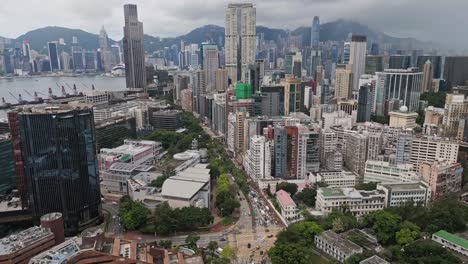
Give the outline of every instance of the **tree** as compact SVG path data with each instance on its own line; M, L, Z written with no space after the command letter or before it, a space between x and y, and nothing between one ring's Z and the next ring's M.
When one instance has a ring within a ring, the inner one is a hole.
M345 210L333 210L325 219L322 224L322 228L325 229L333 229L333 231L338 232L343 232L349 230L358 226L358 222L355 216L347 210L343 209Z
M295 198L302 202L308 206L312 207L315 206L316 197L317 193L315 189L311 188L305 188L300 192L295 195Z
M436 92L438 93L430 92L425 92L420 95L420 100L423 101L428 101L428 105L431 106L442 108L445 106L446 94L446 92Z
M468 206L462 203L454 196L447 196L449 197L444 197L435 201L430 207L427 218L425 219L426 223L426 231L433 233L440 230L445 230L449 232L455 232L464 231L466 228L466 220L468 217Z
M150 186L153 187L160 188L164 185L163 184L168 177L167 177L163 175L155 179L156 180L151 181Z
M220 255L222 257L220 258L225 258L231 260L235 260L237 257L235 250L230 246L228 245L224 247Z
M401 245L405 245L411 243L418 237L419 233L415 231L413 231L407 228L403 228L395 234L395 236L397 243Z
M232 262L227 258L219 258L217 259L213 259L211 263L212 264L229 264Z
M301 234L302 238L305 242L305 243L310 245L314 244L315 238L316 235L320 234L323 230L317 223L313 222L300 222L292 225L291 224L291 228L297 232L299 234Z
M401 254L399 263L417 264L421 263L428 264L443 264L462 263L458 258L454 256L444 248L441 247L429 241L423 241L410 244L406 246Z
M207 247L210 251L212 255L213 255L215 251L218 247L218 242L216 241L210 241Z
M135 230L142 226L146 223L148 215L150 214L150 211L140 202L133 202L130 207L130 208L125 210L121 216L122 222L125 228L129 230Z
M272 195L271 188L270 184L268 184L266 189L266 193L268 197L271 197Z
M359 190L363 190L368 191L375 190L377 186L377 182L370 182L368 183L361 183L356 185L355 188L355 189Z
M277 245L275 242L275 246L269 250L268 254L273 264L307 264L311 263L310 260L310 254L305 247L302 247L296 244L281 244Z
M186 237L185 242L187 243L188 247L194 250L196 250L198 248L197 243L199 239L200 241L200 237L201 236L190 234Z
M240 203L232 197L232 195L228 192L221 192L223 193L218 193L215 204L219 211L221 216L231 216L235 209L240 207Z
M229 182L227 174L222 174L218 177L217 182L217 193L229 192Z
M292 196L298 191L298 187L297 184L285 182L283 182L279 184L277 190L276 188L276 192L282 189L283 190L287 192Z
M395 240L395 233L399 230L399 226L401 221L401 217L386 211L377 211L364 217L364 224L368 226L373 227L372 228L376 234L379 241L384 244L392 244Z
M172 246L172 241L170 240L162 240L160 241L159 242L159 246L160 246L166 249L170 249Z

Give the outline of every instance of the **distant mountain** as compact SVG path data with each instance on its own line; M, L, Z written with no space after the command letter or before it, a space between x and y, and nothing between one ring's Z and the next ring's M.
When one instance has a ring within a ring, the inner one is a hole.
M345 20L338 20L331 22L322 24L320 33L321 41L342 41L346 39L350 33L366 35L371 42L375 41L395 44L399 44L402 49L412 49L416 48L431 49L438 46L434 44L420 41L413 38L399 38L390 36L384 33L372 29L365 25L356 22ZM73 35L77 37L80 45L85 49L91 50L98 48L98 35L87 32L77 29L72 29L60 27L46 27L30 31L14 40L20 44L24 40L29 40L31 44L31 48L45 54L47 53L47 42L57 40L62 37L67 44L71 43ZM150 53L174 45L180 46L180 42L189 43L199 43L207 41L217 43L224 43L224 27L213 25L207 25L195 29L184 35L168 38L163 38L146 35L144 37L145 50ZM284 38L289 34L297 36L302 34L303 45L309 45L310 37L310 27L300 27L292 31L280 29L275 29L262 26L257 26L257 34L263 34L265 40L277 40L279 36ZM110 39L111 43L117 42Z
M63 38L66 44L72 43L72 37L76 36L80 45L85 49L90 50L97 49L99 44L98 39L98 35L91 33L78 29L72 29L61 27L51 26L37 29L30 31L23 35L19 36L16 40L18 43L22 43L23 40L29 40L31 47L30 48L45 54L47 53L47 42L60 40L58 39ZM116 41L111 40L111 44Z

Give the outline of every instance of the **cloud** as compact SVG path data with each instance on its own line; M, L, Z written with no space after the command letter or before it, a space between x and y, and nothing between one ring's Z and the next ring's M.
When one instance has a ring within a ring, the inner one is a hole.
M276 28L293 29L297 27L311 24L312 18L316 15L320 16L322 23L340 18L356 20L369 26L395 36L410 37L437 42L450 47L463 48L468 48L468 35L465 28L465 12L468 8L468 1L464 0L338 0L259 0L254 2L257 9L257 24ZM129 1L124 0L23 0L19 6L17 0L2 0L2 8L0 8L0 36L14 38L32 29L47 26L61 26L81 29L97 33L103 24L112 38L117 39L122 38L123 14L123 5ZM138 6L140 19L144 24L145 33L157 36L175 36L184 34L197 27L209 24L214 24L223 26L225 9L230 0L133 0Z

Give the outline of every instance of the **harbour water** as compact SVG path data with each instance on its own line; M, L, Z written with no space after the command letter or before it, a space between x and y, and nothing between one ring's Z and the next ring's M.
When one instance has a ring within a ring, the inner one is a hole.
M18 78L0 79L0 99L4 96L6 103L17 104L19 95L20 93L22 100L30 101L34 101L34 92L37 92L39 97L44 99L48 98L48 89L51 88L54 95L58 96L62 96L62 86L64 86L66 93L73 94L73 85L76 85L78 92L82 92L87 90L91 90L93 84L96 90L113 91L121 91L126 89L125 77L86 76L80 76L78 77L38 77ZM0 119L6 118L6 113L10 110L6 109L2 109L0 112Z
M62 96L61 86L64 86L66 93L73 94L72 88L74 84L76 85L78 92L80 92L91 89L93 84L96 90L114 91L126 89L125 77L86 76L81 76L79 77L34 77L22 78L0 79L0 96L5 98L6 102L12 103L17 103L17 99L20 93L23 100L32 101L33 99L34 92L37 92L39 97L46 98L48 97L48 87L52 88L53 95Z

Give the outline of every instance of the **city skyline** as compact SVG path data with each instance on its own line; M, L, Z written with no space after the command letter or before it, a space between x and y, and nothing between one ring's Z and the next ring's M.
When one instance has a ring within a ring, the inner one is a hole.
M258 10L257 15L258 25L284 29L294 29L301 26L310 26L312 20L315 15L320 17L322 24L339 19L347 19L356 21L364 24L393 36L404 37L413 37L418 39L442 44L447 47L465 49L468 38L461 27L455 26L463 23L463 12L468 6L460 1L454 1L452 5L440 4L433 0L424 2L425 12L419 16L417 11L420 7L419 1L410 1L402 0L390 3L382 1L354 0L340 0L328 2L320 0L314 1L306 5L300 0L286 2L261 0L253 2ZM29 20L17 20L20 15L13 9L0 10L0 23L6 23L10 25L7 29L3 29L0 33L1 37L15 38L28 31L36 28L55 25L73 28L78 28L91 32L98 32L104 24L110 37L116 39L122 39L121 8L126 1L118 0L111 3L106 2L68 1L59 4L47 5L47 1L38 1L32 0L28 3L30 8L20 10L23 17L28 10L34 10L31 14L27 14ZM146 24L145 33L153 36L172 37L184 34L197 27L209 24L224 26L224 10L228 1L218 1L208 2L194 1L188 2L180 0L167 3L153 3L149 1L139 1L138 5L143 7L139 19ZM427 26L430 18L436 16L441 13L450 13L450 21L441 20L435 25ZM6 0L4 5L15 4L10 0ZM48 10L43 6L54 6ZM204 9L196 8L203 4ZM390 12L393 16L386 16Z

